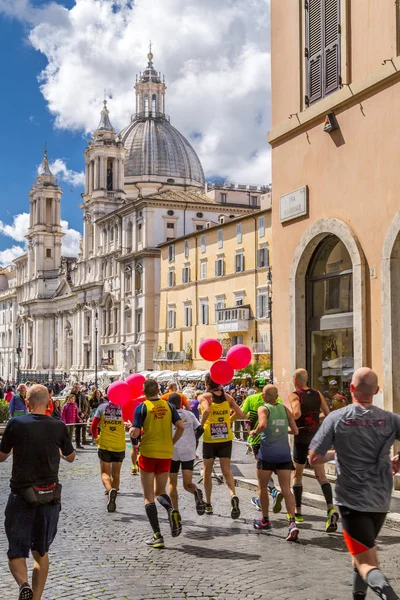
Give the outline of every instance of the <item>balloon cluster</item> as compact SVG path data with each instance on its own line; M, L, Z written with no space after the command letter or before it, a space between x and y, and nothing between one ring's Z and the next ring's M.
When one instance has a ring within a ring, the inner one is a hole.
M225 360L221 358L223 350L221 343L217 340L213 339L207 339L202 342L199 347L199 353L203 359L214 363L210 369L210 375L213 381L221 385L225 385L231 381L234 375L234 369L242 369L248 366L252 359L252 352L247 346L240 344L232 346L228 352Z
M145 382L145 377L140 374L132 374L124 381L114 381L109 387L107 391L107 395L110 402L116 405L121 405L123 416L125 421L132 421L132 416L137 406L141 403L143 394L143 386Z

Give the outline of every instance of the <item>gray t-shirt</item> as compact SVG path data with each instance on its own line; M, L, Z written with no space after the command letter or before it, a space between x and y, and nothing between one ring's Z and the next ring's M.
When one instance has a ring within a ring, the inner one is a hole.
M328 415L310 444L310 449L322 455L334 446L336 452L337 470L337 479L335 491L336 503L358 511L373 512L389 512L393 480L390 458L390 449L396 439L400 439L400 416L373 406L366 408L353 404L333 412Z

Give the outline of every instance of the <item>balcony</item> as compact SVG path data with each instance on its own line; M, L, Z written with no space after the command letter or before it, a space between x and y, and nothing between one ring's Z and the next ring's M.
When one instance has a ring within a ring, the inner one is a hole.
M110 357L106 357L101 359L101 366L104 367L109 367L114 366L114 358Z
M160 351L153 354L155 355L153 357L154 362L178 363L182 363L192 359L191 354L184 351L175 352L173 351Z
M217 330L219 333L232 332L246 332L249 330L250 308L241 306L241 307L218 309L216 311L216 316Z
M270 350L269 349L269 344L266 342L261 342L257 343L252 344L252 350L253 354L269 354Z

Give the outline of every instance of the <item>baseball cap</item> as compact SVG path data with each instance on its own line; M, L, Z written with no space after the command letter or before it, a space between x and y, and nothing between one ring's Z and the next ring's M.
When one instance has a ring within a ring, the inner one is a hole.
M261 377L260 378L256 378L254 382L254 385L259 388L264 387L267 383L266 379Z
M337 381L333 379L334 380L330 380L329 382L329 386L332 387L338 387L338 383Z

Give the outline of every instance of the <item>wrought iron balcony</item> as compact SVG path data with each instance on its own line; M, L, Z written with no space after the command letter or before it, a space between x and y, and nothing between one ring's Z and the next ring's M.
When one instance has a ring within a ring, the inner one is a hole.
M154 362L160 362L181 363L191 359L192 355L184 351L175 352L173 351L160 351L153 354L155 355L153 357Z
M217 330L219 333L228 332L246 332L249 330L250 308L241 306L237 307L220 309L216 309L216 316Z

